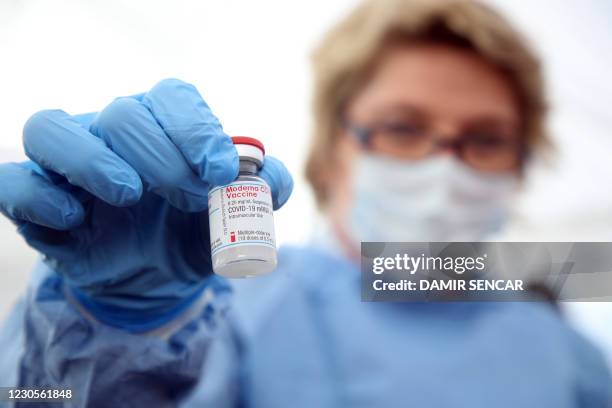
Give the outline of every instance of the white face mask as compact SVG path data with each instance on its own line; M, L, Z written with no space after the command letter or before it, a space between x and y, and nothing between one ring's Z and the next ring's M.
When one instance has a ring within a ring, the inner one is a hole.
M402 161L371 154L365 154L358 159L353 175L353 203L348 214L348 232L355 241L474 241L485 240L500 229L508 217L508 210L518 186L518 179L515 175L501 174L484 174L473 170L452 156L438 156L414 162Z

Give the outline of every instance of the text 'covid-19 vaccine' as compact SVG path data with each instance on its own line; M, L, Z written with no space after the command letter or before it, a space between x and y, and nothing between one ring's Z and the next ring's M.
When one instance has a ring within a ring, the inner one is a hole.
M265 150L263 144L257 139L239 136L231 138L239 154L240 166L239 175L235 181L229 184L211 189L208 196L209 222L213 270L216 274L230 278L254 277L270 272L276 267L277 259L273 214L273 207L270 186L257 174L263 165Z

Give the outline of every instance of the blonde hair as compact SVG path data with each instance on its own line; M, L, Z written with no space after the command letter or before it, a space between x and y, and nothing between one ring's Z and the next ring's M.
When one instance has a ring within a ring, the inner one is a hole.
M367 72L390 36L411 40L443 42L463 46L475 52L504 72L512 83L516 91L522 113L524 142L528 154L538 145L548 144L544 125L546 110L545 95L540 63L522 37L503 17L486 5L472 0L367 0L329 32L313 55L315 80L314 105L314 133L306 167L306 177L313 188L319 207L324 206L328 198L328 179L332 169L335 144L341 129L341 113L346 103L359 89Z

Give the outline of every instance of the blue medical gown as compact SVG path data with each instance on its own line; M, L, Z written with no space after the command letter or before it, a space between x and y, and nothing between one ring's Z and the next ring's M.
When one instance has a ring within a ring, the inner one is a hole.
M283 248L279 255L279 268L271 275L255 279L228 282L216 277L201 306L168 327L146 334L132 334L99 324L78 307L64 288L60 278L41 264L38 268L26 298L16 308L0 336L0 369L5 374L0 385L49 386L74 389L75 399L67 406L232 407L274 408L279 407L538 407L612 407L612 381L601 354L568 326L550 305L531 303L364 303L360 301L360 278L357 266L314 248Z

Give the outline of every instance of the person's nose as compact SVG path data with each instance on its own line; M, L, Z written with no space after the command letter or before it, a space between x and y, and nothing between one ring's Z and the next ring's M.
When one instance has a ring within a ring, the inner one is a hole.
M460 132L458 126L448 123L450 124L441 124L434 127L432 136L436 154L443 155L452 155L456 154L456 148L455 148L460 137Z

